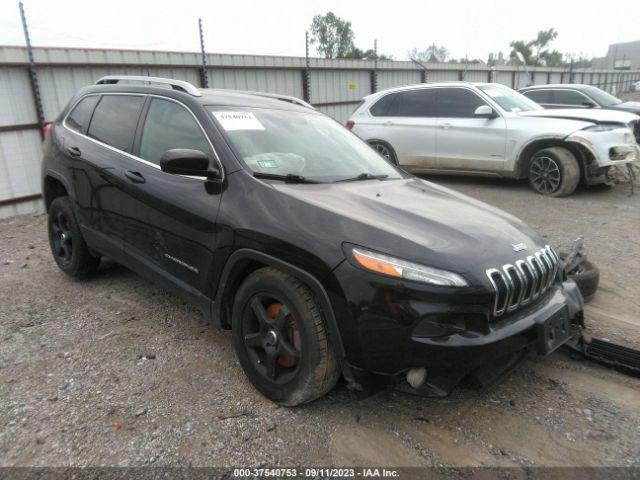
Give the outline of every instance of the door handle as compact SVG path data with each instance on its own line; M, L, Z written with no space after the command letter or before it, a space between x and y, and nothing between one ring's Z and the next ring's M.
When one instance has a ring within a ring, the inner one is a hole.
M439 124L439 127L443 129L449 129L453 127L453 125L449 123L443 123Z
M65 147L68 154L72 157L79 157L81 156L81 152L79 148L74 146Z
M387 121L382 125L387 126L392 126L395 124L391 121Z
M126 177L131 181L134 183L145 183L146 181L144 177L141 173L133 171L126 171L125 173L125 177Z

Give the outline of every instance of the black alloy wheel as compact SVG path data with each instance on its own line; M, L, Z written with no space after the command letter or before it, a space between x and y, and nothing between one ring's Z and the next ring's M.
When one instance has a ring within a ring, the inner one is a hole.
M52 220L51 225L53 248L53 253L60 264L64 265L71 263L73 255L73 232L71 229L71 224L63 211L58 211Z
M301 358L301 343L295 320L290 309L285 303L269 294L264 293L255 295L250 301L243 315L242 328L243 341L249 357L255 364L259 373L271 382L282 383L289 381L298 371Z

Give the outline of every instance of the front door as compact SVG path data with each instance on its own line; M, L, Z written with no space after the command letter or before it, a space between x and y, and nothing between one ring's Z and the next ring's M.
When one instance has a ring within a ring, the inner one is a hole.
M442 170L479 171L483 172L500 171L504 170L506 143L506 124L502 115L492 119L474 117L474 112L479 106L488 105L482 98L469 89L462 87L436 88L438 93L437 144L437 167Z
M151 96L147 102L139 132L134 158L130 158L121 172L123 200L128 215L124 224L125 251L139 267L158 280L178 286L180 291L185 292L196 305L204 305L211 294L211 269L217 234L216 219L221 200L221 187L204 179L164 173L159 166L162 155L168 150L178 148L199 150L207 154L212 162L217 162L214 150L199 123L189 109L177 101Z

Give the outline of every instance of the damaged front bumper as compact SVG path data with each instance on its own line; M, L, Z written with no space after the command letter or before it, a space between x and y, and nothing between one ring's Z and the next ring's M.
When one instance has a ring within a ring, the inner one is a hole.
M623 127L602 131L590 131L587 129L580 130L566 137L566 141L578 144L590 152L595 161L595 165L599 168L603 168L628 164L640 160L640 147L637 142L631 129Z

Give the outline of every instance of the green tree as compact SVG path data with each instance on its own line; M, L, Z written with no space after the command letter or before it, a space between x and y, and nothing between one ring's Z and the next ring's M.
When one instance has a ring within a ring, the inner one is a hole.
M364 50L364 51L354 46L345 56L345 58L363 59L372 60L376 59L376 52L372 49ZM377 57L378 60L393 60L393 56L388 54L378 54Z
M424 50L419 50L415 48L407 52L408 57L415 60L429 62L446 62L449 57L449 51L443 46L439 46L434 43L428 47Z
M537 65L537 60L533 56L533 52L531 48L531 42L521 41L523 40L517 40L510 43L512 49L510 53L510 58L515 62L519 62L517 55L519 52L523 57L526 65Z
M554 66L546 62L558 63L557 51L550 52L546 49L552 41L556 39L558 35L554 28L549 28L551 29L538 31L536 38L529 41L519 40L513 41L509 44L512 48L510 55L512 60L517 62L517 51L524 57L526 65L541 65ZM560 53L560 63L562 63L562 56Z
M538 31L536 39L530 42L530 46L536 49L535 57L539 64L541 59L543 59L546 52L544 50L551 42L557 38L558 34L553 27L547 30Z
M346 57L349 53L353 53L355 47L354 42L355 35L352 29L351 22L344 20L337 16L333 12L329 12L324 15L314 15L310 29L311 33L310 42L316 45L316 49L318 53L326 58L337 58Z
M564 65L562 53L557 50L551 51L545 51L541 53L541 59L544 63L545 66L552 67L560 67Z

